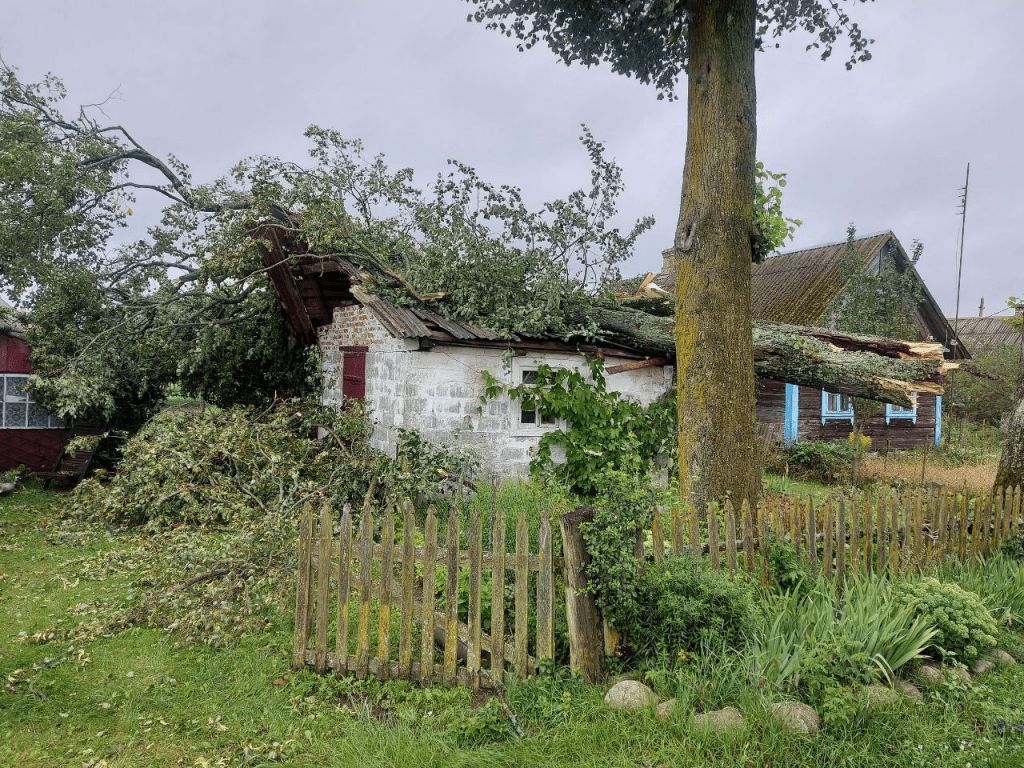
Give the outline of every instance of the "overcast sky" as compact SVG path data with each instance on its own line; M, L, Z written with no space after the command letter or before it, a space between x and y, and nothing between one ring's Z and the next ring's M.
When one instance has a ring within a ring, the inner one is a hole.
M363 139L370 154L384 152L392 168L412 167L422 188L454 157L473 165L489 182L517 184L534 206L589 184L589 160L577 140L584 122L624 169L621 227L650 212L658 220L624 273L658 270L663 249L671 245L678 208L685 142L685 98L658 102L654 89L614 74L607 68L565 67L545 47L519 54L514 42L465 19L473 6L461 0L210 0L161 3L115 0L5 0L0 54L30 82L50 71L66 81L70 104L97 102L118 91L105 111L157 155L172 153L189 164L197 181L213 180L246 155L267 154L302 160L308 147L301 133L311 123L338 129L346 137ZM845 47L823 63L799 34L779 39L782 47L757 55L758 155L770 169L788 173L783 209L802 222L794 248L843 239L851 221L862 234L892 229L908 249L916 238L926 246L919 270L947 316L955 312L960 188L971 163L960 315L976 314L983 296L987 314L1001 310L1010 295L1024 296L1024 155L1020 138L1024 130L1024 3L1017 0L886 0L847 8L875 42L872 61L845 70Z

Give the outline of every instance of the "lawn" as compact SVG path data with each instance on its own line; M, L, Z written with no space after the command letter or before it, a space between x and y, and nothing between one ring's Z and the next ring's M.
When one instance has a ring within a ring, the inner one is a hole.
M274 605L265 629L232 639L221 647L183 643L177 633L138 625L120 631L96 622L96 632L65 634L71 628L90 625L108 600L119 604L140 589L127 565L142 544L142 534L124 534L62 517L62 494L32 490L0 498L0 655L0 765L7 766L542 766L970 766L1019 766L1024 764L1024 673L1015 665L1000 666L967 689L951 683L928 690L924 703L903 699L874 710L860 708L846 721L830 725L814 737L787 734L767 715L771 704L790 694L751 684L741 662L725 658L695 659L649 676L649 682L663 698L676 697L679 704L665 722L652 712L614 712L603 706L604 687L588 685L562 672L511 685L506 700L524 734L517 737L498 700L461 689L419 688L408 683L342 680L289 670L292 632L289 604ZM691 714L727 705L741 709L747 726L728 736L693 729ZM1020 635L1004 632L1000 644L1018 656L1024 648ZM82 562L105 562L104 569L83 570Z

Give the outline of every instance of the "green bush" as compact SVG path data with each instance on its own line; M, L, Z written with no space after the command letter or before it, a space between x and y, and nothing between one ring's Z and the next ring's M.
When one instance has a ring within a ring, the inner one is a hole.
M996 554L983 561L967 567L957 564L951 564L942 570L942 580L954 582L967 591L978 594L998 624L1019 625L1024 621L1024 567L1019 560L1005 554ZM1020 543L1019 537L1016 544L1019 559Z
M929 647L943 657L953 657L965 664L970 664L995 645L998 628L979 595L965 590L953 583L944 583L933 577L928 577L915 581L905 582L896 587L900 598L915 611L915 615L934 625L937 632Z
M752 588L743 582L731 580L725 573L713 569L703 560L685 556L667 558L662 564L649 566L638 579L636 599L630 606L617 606L610 617L611 624L625 634L630 645L641 660L650 661L683 658L707 645L737 648L742 647L753 628L756 615Z
M849 472L851 447L849 443L844 441L831 441L829 442L797 442L783 451L781 460L787 464L791 475L803 479L814 478L826 483L835 483L844 479Z

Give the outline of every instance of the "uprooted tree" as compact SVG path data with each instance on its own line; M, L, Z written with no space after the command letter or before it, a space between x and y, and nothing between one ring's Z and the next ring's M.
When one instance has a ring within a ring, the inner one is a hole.
M754 54L767 34L777 37L798 28L818 35L813 44L827 58L840 34L847 33L853 50L846 67L869 58L868 41L833 0L661 0L623 3L618 0L469 0L479 7L470 17L517 39L521 50L543 41L567 64L577 61L589 67L606 60L615 71L657 86L660 96L671 96L680 73L688 72L688 122L681 208L673 246L677 256L677 286L675 340L679 405L680 481L683 494L690 493L697 505L729 495L755 502L761 482L754 458L754 383L750 263L758 238L753 213L756 131Z

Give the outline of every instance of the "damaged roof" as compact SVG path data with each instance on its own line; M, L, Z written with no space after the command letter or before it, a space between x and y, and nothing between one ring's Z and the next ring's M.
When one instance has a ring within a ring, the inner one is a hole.
M824 316L829 303L845 289L841 274L840 262L847 249L847 240L842 240L809 248L779 253L752 267L752 301L754 318L774 322L818 327L827 320ZM924 298L915 312L915 321L921 332L922 340L933 339L941 342L948 348L947 357L971 357L962 344L955 344L956 336L898 239L891 230L855 238L851 244L863 262L865 270L878 269L883 253L891 253L899 270L911 269L921 286Z

